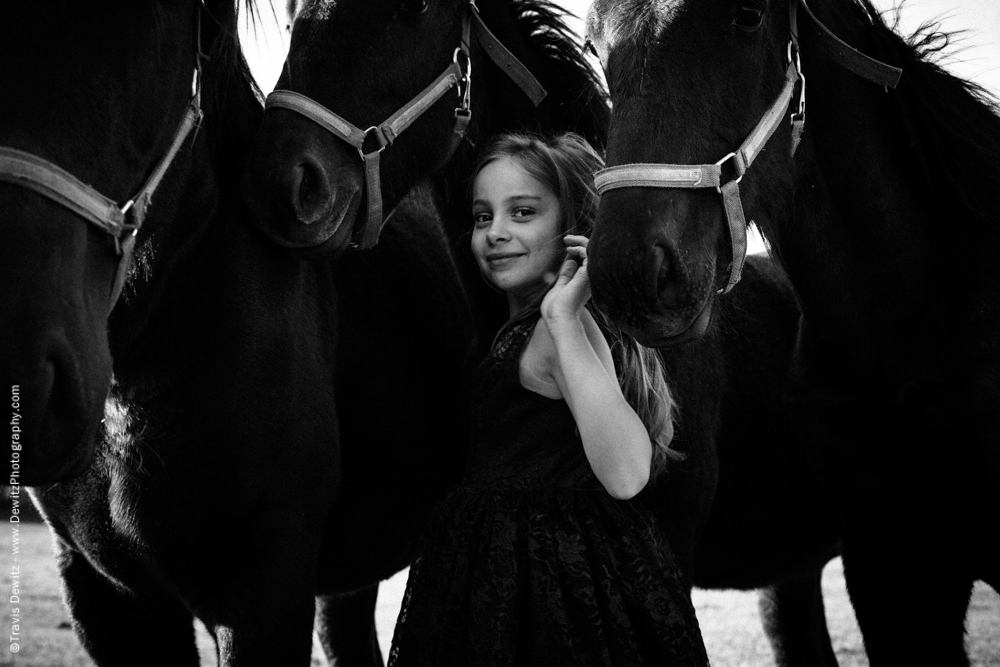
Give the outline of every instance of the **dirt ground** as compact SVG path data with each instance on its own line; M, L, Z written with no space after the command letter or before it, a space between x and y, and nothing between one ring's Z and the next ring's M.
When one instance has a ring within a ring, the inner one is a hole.
M7 646L0 646L0 667L93 667L93 662L88 658L76 639L61 599L60 584L51 551L51 539L45 525L24 523L20 527L18 563L20 572L21 639L18 653L11 653ZM758 620L756 594L752 592L694 590L693 599L710 658L714 667L773 667L773 655ZM828 625L841 667L868 667L860 636L845 590L840 559L830 562L824 573L823 583ZM975 589L967 620L968 646L973 665L977 667L1000 667L1000 595L980 583ZM405 583L406 571L383 583L379 596L376 621L383 653L387 654ZM0 533L0 569L2 590L11 591L11 530L5 527ZM214 645L202 627L198 634L203 666L215 665ZM5 592L0 609L4 635L11 630L11 608ZM327 665L315 649L312 665L319 667Z

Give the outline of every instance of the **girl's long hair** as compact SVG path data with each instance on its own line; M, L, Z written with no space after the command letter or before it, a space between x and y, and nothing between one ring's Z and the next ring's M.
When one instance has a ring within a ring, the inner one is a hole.
M524 133L514 133L499 136L482 152L470 176L470 189L479 172L489 163L504 157L515 159L526 172L556 194L562 215L562 235L575 234L589 237L592 232L600 198L594 183L593 174L604 166L603 160L584 138L574 133L546 136ZM659 472L668 459L679 459L682 455L670 447L674 434L674 424L677 407L668 386L662 360L658 352L639 344L589 302L588 308L608 339L623 396L645 425L653 445L652 471Z

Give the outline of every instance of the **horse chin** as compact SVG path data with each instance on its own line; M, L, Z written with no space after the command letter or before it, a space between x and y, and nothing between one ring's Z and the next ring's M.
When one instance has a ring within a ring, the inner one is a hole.
M303 224L297 220L285 221L277 226L265 223L258 225L267 238L287 251L293 256L301 258L319 258L338 253L350 245L354 227L358 224L361 198L359 190L353 188L348 196L338 196L328 215L321 221L308 225ZM343 224L353 220L356 224Z
M46 427L39 435L38 445L42 449L54 452L52 458L40 459L25 458L20 483L26 486L41 486L69 480L79 476L86 470L92 459L99 420L94 420L92 425L87 426L74 437L65 435L63 429ZM52 442L61 443L68 442L73 444L60 450Z
M703 337L709 328L714 310L715 299L709 298L704 303L702 307L693 318L686 320L678 326L674 317L667 321L661 318L653 319L641 328L622 327L639 342L646 347L655 348L673 347L695 341Z
M103 401L87 400L84 405L79 405L74 401L66 401L61 394L53 394L46 405L36 410L25 409L25 427L21 440L20 483L27 486L45 485L67 480L80 475L90 463L95 447L97 432L103 413ZM32 396L31 387L22 388L22 405L26 405ZM29 420L36 420L38 428L28 428ZM100 385L106 391L110 385L109 381Z

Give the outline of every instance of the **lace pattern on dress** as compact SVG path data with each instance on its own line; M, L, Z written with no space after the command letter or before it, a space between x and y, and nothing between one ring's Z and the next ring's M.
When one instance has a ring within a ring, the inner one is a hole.
M488 356L494 359L506 359L520 350L531 334L537 324L540 312L538 309L532 309L514 317L503 326L495 338Z

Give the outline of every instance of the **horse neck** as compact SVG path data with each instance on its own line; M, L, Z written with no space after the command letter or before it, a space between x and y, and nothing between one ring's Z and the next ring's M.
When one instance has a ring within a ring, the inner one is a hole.
M912 333L925 328L910 320L936 298L943 297L939 274L931 269L939 248L930 234L934 203L910 159L907 134L897 121L891 94L832 64L824 55L802 50L811 65L807 72L809 103L804 140L795 159L794 203L789 217L765 232L796 287L808 323L829 345L842 348L860 368L881 363L885 348L905 343Z
M968 348L964 343L956 344L975 316L976 301L967 297L978 289L969 265L988 266L988 254L978 247L967 226L936 198L940 195L916 165L911 139L900 119L897 96L838 67L821 54L802 51L812 66L808 71L809 101L805 138L796 159L794 200L791 214L766 233L794 283L806 319L804 344L818 346L829 361L830 371L841 376L873 378L893 385L954 353L946 350Z
M245 233L244 213L236 187L243 162L221 147L220 134L241 132L240 127L253 127L260 116L250 111L223 112L219 107L208 101L204 119L189 150L183 150L159 188L148 219L149 235L137 248L130 281L109 319L109 338L115 363L114 370L119 386L160 387L197 360L191 349L177 345L176 341L198 339L206 341L215 334L212 327L224 314L217 306L221 259L234 252L233 231ZM206 68L206 87L203 98L226 98L211 87L212 73ZM244 129L245 143L249 145L250 135ZM238 109L253 109L245 105Z

